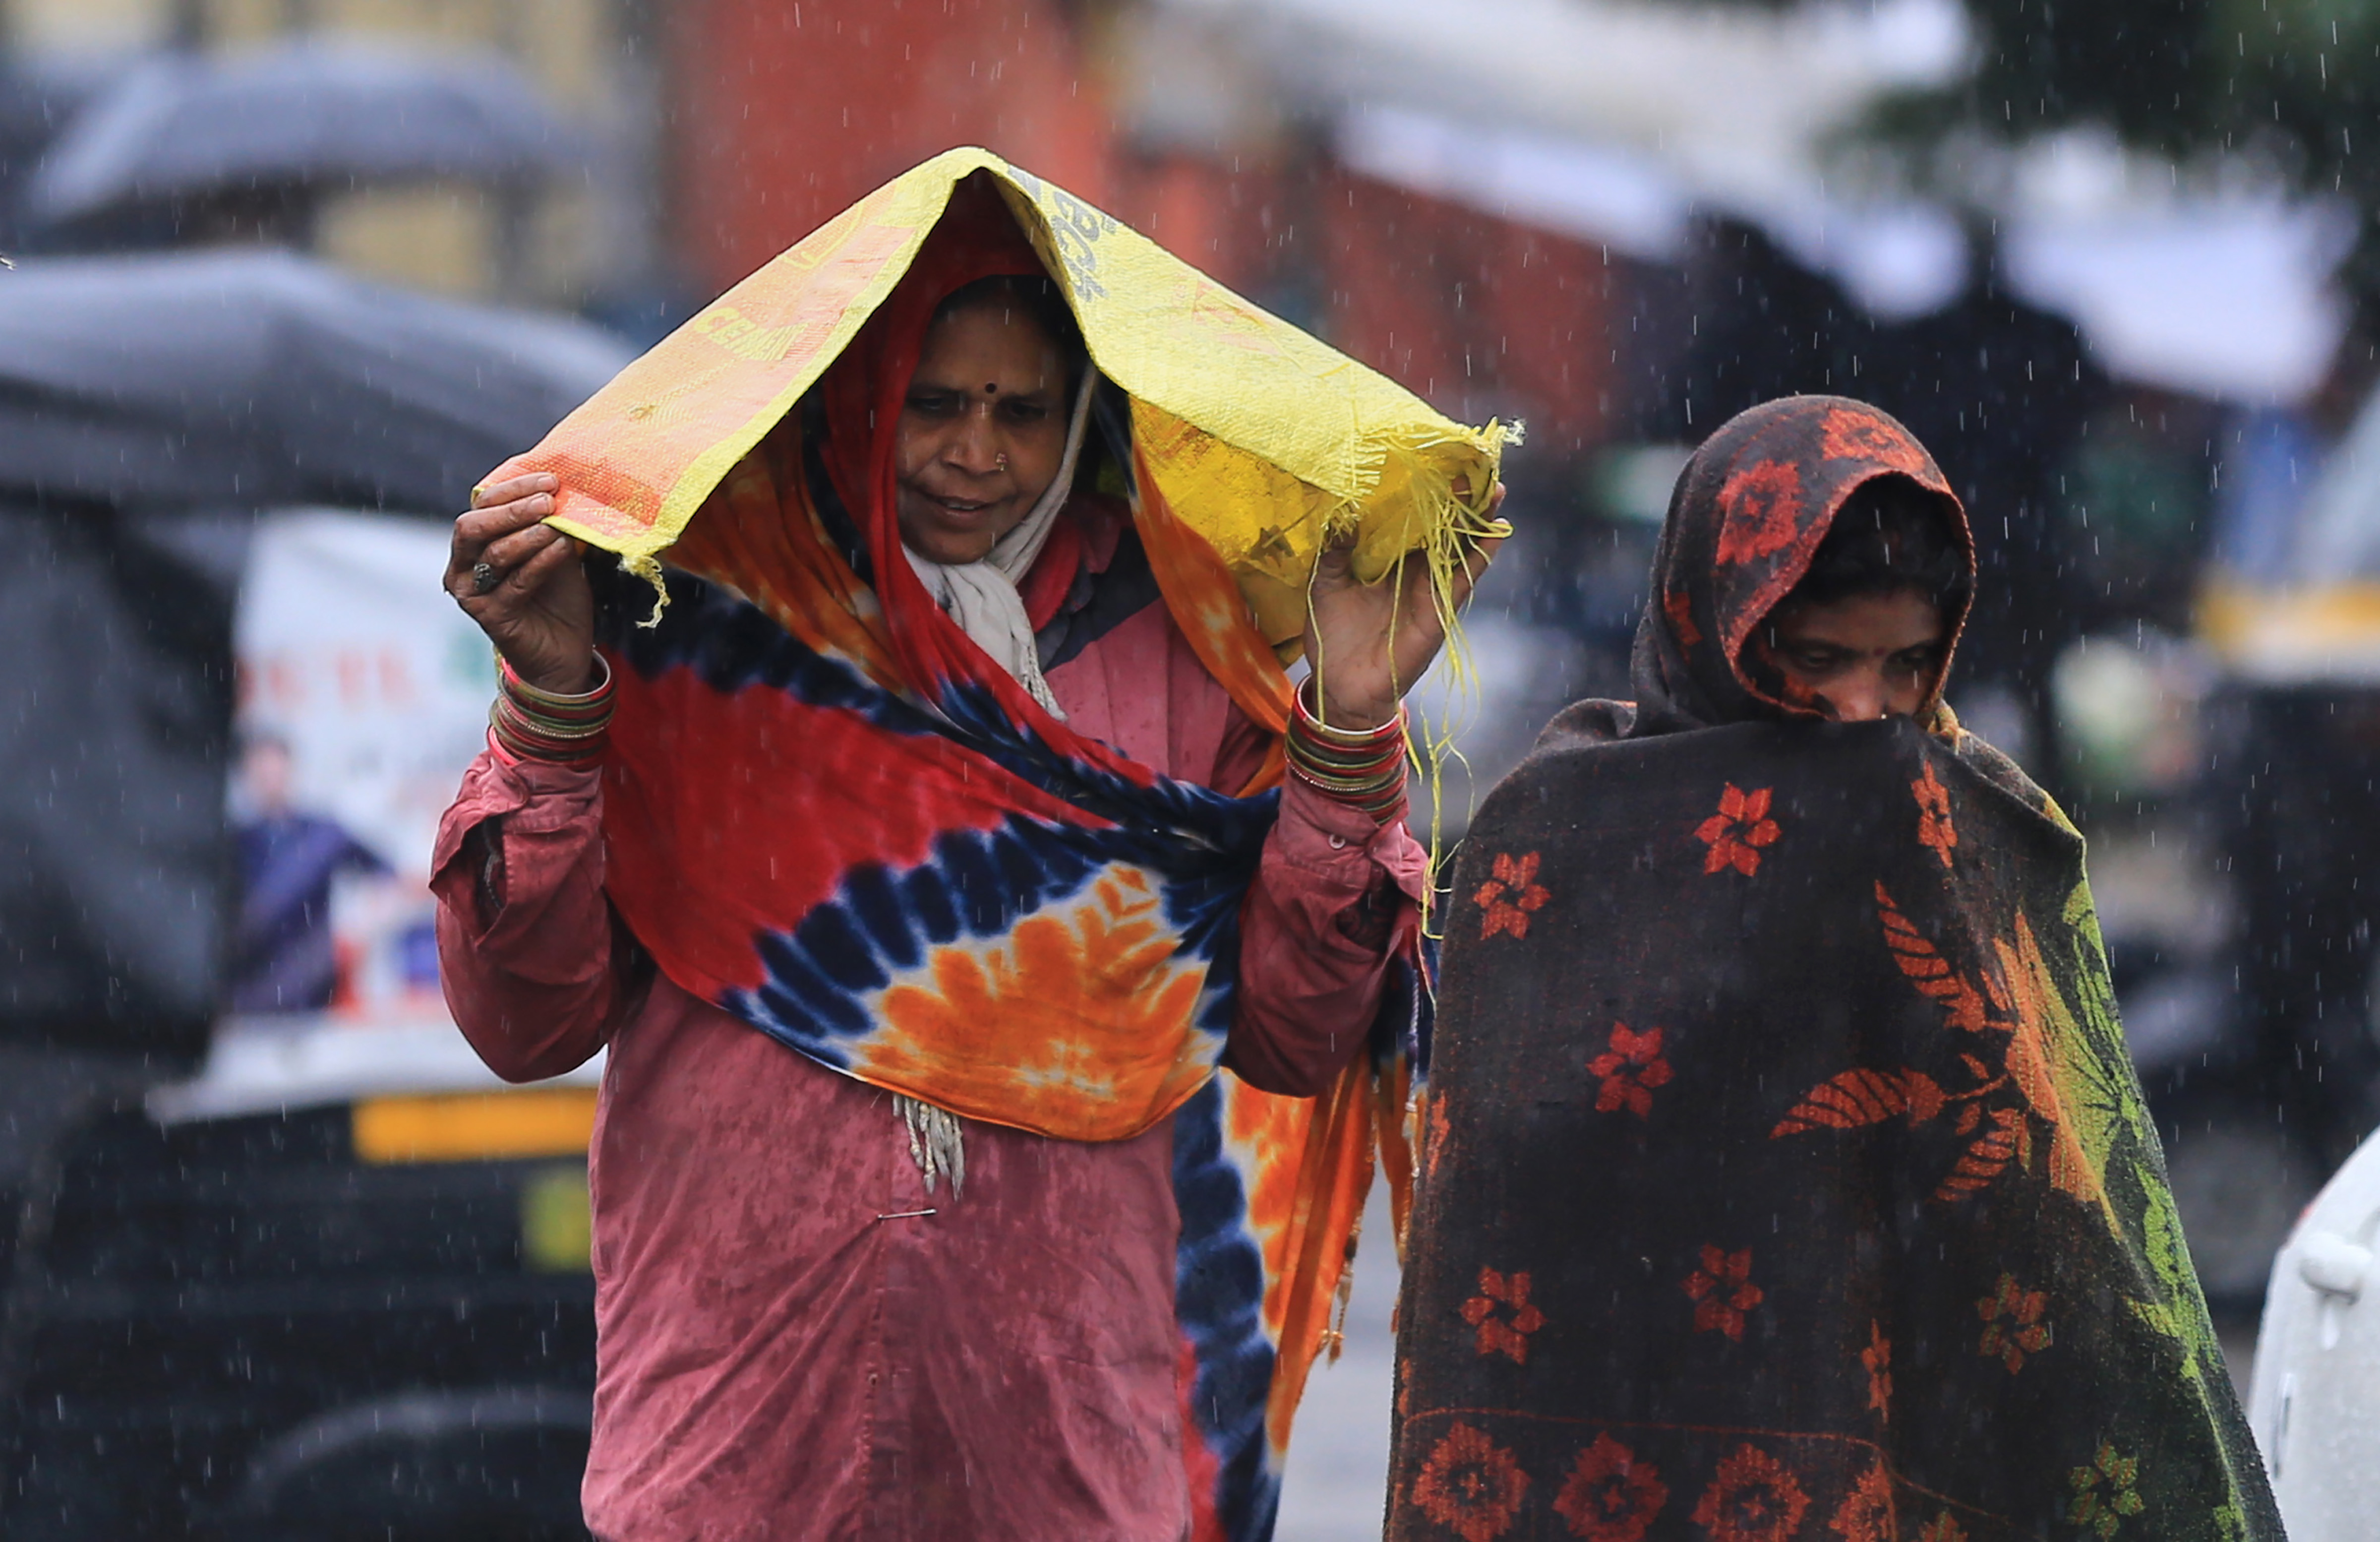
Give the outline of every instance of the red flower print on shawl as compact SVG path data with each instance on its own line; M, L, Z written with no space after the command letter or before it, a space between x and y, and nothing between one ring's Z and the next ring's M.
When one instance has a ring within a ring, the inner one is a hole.
M1709 848L1703 871L1714 875L1731 868L1747 877L1756 874L1761 860L1760 850L1773 844L1781 835L1779 825L1770 817L1771 789L1764 788L1746 792L1730 782L1723 790L1718 813L1696 827L1695 836Z
M1796 1534L1810 1501L1789 1470L1768 1454L1747 1443L1721 1462L1714 1481L1702 1496L1691 1516L1715 1542L1785 1542Z
M1968 1535L1946 1511L1918 1533L1915 1542L1968 1542Z
M1898 1536L1891 1480L1880 1462L1863 1475L1828 1524L1847 1542L1890 1542Z
M1640 1034L1629 1031L1624 1023L1615 1023L1607 1050L1587 1063L1588 1072L1603 1080L1595 1106L1597 1112L1612 1112L1624 1108L1640 1118L1649 1117L1653 1091L1672 1080L1672 1069L1661 1053L1664 1031L1658 1026Z
M1947 788L1936 777L1932 763L1925 764L1921 777L1911 783L1912 789L1920 812L1918 841L1936 851L1945 868L1952 866L1952 851L1959 842L1952 821Z
M1890 1372L1891 1341L1882 1334L1880 1324L1871 1321L1871 1343L1861 1352L1860 1358L1868 1377L1868 1407L1886 1419L1889 1418L1889 1403L1892 1393L1892 1379Z
M1529 1336L1546 1324L1544 1313L1528 1303L1530 1275L1524 1270L1506 1277L1491 1267L1482 1267L1479 1277L1479 1293L1467 1300L1462 1316L1477 1328L1477 1352L1483 1356L1500 1352L1516 1364L1526 1363ZM1507 1306L1512 1310L1509 1318L1500 1315Z
M1747 1314L1765 1299L1765 1292L1748 1279L1752 1254L1748 1248L1730 1254L1712 1243L1702 1247L1700 1267L1682 1282L1682 1289L1695 1303L1694 1331L1719 1331L1731 1340L1742 1340Z
M1654 1465L1639 1461L1629 1448L1604 1433L1580 1453L1553 1507L1573 1535L1589 1542L1641 1542L1670 1496Z
M1921 447L1904 433L1899 432L1873 413L1848 406L1830 410L1821 425L1821 454L1828 459L1855 460L1894 471L1930 484L1939 474Z
M1456 1422L1427 1460L1411 1490L1413 1502L1428 1516L1469 1542L1495 1542L1510 1530L1519 1512L1529 1481L1511 1452L1496 1445L1482 1430Z
M1724 519L1717 542L1717 557L1721 564L1739 564L1766 557L1791 545L1801 528L1803 487L1799 469L1790 462L1764 460L1731 474L1721 487L1718 502Z
M1492 863L1493 877L1478 888L1474 899L1484 910L1481 936L1483 941L1506 932L1517 938L1526 938L1530 915L1549 900L1549 891L1534 881L1541 860L1536 851L1520 855L1498 854Z
M2011 1275L2001 1274L1993 1295L1977 1302L1978 1313L1985 1324L1977 1352L1985 1357L1999 1357L2012 1375L2021 1369L2027 1355L2040 1352L2052 1343L2052 1330L2042 1319L2046 1304L2046 1291L2024 1291Z

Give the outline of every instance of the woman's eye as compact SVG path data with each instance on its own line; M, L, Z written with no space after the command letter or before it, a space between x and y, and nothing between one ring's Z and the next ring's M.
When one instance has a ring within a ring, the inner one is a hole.
M907 410L926 417L950 417L958 410L958 397L946 393L917 393L907 398L905 404Z
M1038 422L1049 417L1049 409L1036 403L1012 400L1002 405L1003 415L1011 422L1022 423Z

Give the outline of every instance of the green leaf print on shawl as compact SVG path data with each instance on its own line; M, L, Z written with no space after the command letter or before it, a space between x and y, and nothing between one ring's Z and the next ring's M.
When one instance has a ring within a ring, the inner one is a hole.
M2201 1401L2211 1421L2237 1412L2229 1375L2190 1259L2187 1242L2167 1179L2162 1150L2137 1084L2119 1020L2095 908L2087 882L2078 882L2069 894L2062 915L2074 948L2072 976L2078 984L2080 1058L2089 1057L2098 1079L2115 1088L2119 1119L2112 1123L2110 1147L2119 1146L2130 1160L2119 1170L2132 1179L2129 1195L2119 1191L2115 1213L2123 1243L2137 1249L2156 1289L2154 1297L2131 1303L2142 1318L2176 1341L2199 1382ZM2218 1508L2216 1536L2228 1537L2248 1536L2246 1517L2237 1504ZM2262 1460L2250 1454L2251 1471L2230 1473L2235 1485L2244 1489L2264 1487ZM2226 1448L2227 1461L2236 1463L2240 1453Z

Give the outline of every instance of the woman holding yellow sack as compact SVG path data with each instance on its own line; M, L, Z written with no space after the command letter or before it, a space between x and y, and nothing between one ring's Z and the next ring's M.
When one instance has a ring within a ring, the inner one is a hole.
M1031 177L961 151L892 183L727 296L490 482L457 524L446 585L503 657L490 743L443 822L434 860L448 997L464 1032L499 1074L526 1080L610 1052L591 1163L601 1354L587 1515L602 1537L1269 1536L1290 1418L1350 1251L1378 1138L1393 1139L1423 857L1403 827L1402 691L1427 667L1494 537L1496 434L1462 430ZM1293 693L1260 618L1293 594L1314 679ZM1169 490L1240 488L1230 511L1270 522L1240 543ZM661 584L665 604L580 559L583 540ZM1322 434L1257 410L1283 394L1326 417ZM1215 378L1216 332L1261 343ZM1418 557L1365 583L1367 545Z

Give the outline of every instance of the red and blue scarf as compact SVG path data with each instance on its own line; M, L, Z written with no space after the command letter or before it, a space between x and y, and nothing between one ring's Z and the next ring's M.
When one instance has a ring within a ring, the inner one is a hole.
M1276 746L1250 786L1217 790L1160 776L1045 712L937 608L898 551L892 431L936 304L976 277L1044 270L998 200L961 198L808 403L731 471L670 553L669 603L651 628L623 627L606 646L619 686L604 784L609 895L629 929L672 980L824 1067L972 1119L1079 1142L1125 1139L1172 1119L1181 1234L1177 1286L1189 1475L1201 1537L1269 1537L1291 1418L1311 1361L1323 1343L1381 1140L1402 1150L1402 1036L1416 1010L1412 991L1391 1004L1377 1046L1319 1100L1260 1094L1220 1069L1235 990L1238 914L1276 813L1288 683L1229 572L1206 542L1172 515L1147 472L1132 477L1132 517L1168 607L1208 670Z

